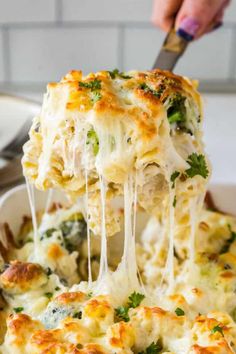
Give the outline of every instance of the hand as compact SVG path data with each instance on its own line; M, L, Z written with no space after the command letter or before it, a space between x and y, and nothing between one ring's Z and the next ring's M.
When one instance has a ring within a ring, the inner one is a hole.
M192 40L198 38L204 34L213 30L221 26L222 24L225 9L229 4L231 0L154 0L152 18L152 22L156 25L167 31L174 25L178 34L188 40Z

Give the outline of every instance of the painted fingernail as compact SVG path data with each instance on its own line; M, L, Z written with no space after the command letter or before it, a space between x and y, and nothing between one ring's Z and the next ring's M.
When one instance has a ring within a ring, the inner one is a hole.
M182 20L178 29L177 32L178 35L188 41L189 41L193 40L198 31L200 27L200 25L198 21L196 19L187 17Z

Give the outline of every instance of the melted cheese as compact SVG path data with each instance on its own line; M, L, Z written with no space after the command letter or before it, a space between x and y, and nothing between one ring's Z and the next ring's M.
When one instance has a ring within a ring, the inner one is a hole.
M11 308L29 299L30 306L26 306L25 312L35 318L40 318L49 329L35 330L33 319L19 315L9 319L8 331L3 347L4 354L14 347L22 353L47 351L52 343L55 348L67 353L77 352L76 345L82 343L84 352L92 350L88 345L94 345L94 351L126 353L144 351L153 343L161 342L162 352L179 354L201 352L216 352L220 348L226 353L232 353L235 348L235 324L227 313L208 311L220 310L232 314L236 306L233 294L236 276L233 269L235 260L231 254L220 255L213 265L211 258L197 251L199 219L204 197L207 179L199 173L189 176L186 171L191 166L188 159L191 154L203 155L203 146L201 138L201 106L199 97L190 81L159 70L151 72L131 72L126 78L121 75L114 78L107 72L92 74L84 78L80 72L71 72L58 84L49 85L40 117L36 119L30 133L30 141L25 145L23 163L25 175L40 189L59 188L65 190L79 206L77 197L84 196L83 214L87 221L88 282L76 284L77 280L72 276L77 270L76 253L65 252L65 248L57 244L56 239L62 242L59 231L54 231L40 251L39 234L45 225L57 226L61 216L50 220L49 212L44 217L40 226L37 225L32 188L28 186L34 233L34 255L32 259L45 267L49 265L55 273L68 276L71 287L68 293L63 294L63 300L55 299L46 307L42 305L39 311L30 309L34 298L41 302L42 287L29 294L17 295L13 301L6 294L6 300ZM108 236L115 234L119 229L115 212L110 206L112 201L122 194L124 199L124 246L122 259L113 272L108 265ZM144 261L140 268L145 277L145 289L138 276L135 236L137 205L154 217L150 228L154 235L139 251ZM101 244L100 267L97 280L92 280L90 231L100 235ZM168 116L173 100L177 97L184 104L181 109L187 114L178 126L179 116L175 116L173 124ZM16 337L21 330L14 332L15 320L30 323L31 336L27 331L28 340L17 343ZM135 291L146 294L141 306L130 306L129 295ZM64 256L56 256L52 264L45 255L53 242ZM125 311L127 323L117 319L120 305L127 306L119 311ZM81 291L92 292L92 300L83 295L83 301L73 300L81 297ZM96 92L99 98L95 103L93 96ZM173 180L173 175L178 172L177 180ZM93 141L88 138L92 131ZM222 298L227 295L227 304ZM211 291L215 296L209 297ZM200 311L203 315L197 316Z

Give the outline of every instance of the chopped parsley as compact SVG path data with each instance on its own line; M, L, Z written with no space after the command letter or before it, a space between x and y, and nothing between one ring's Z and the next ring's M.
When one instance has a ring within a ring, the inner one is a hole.
M212 328L211 332L214 334L218 332L224 337L223 328L218 325L216 325L216 326Z
M23 311L24 309L24 307L15 307L17 308L13 308L13 309L15 313L19 313Z
M51 299L53 297L53 293L51 292L46 292L44 295L49 299Z
M57 291L61 290L61 288L57 286L56 288L55 286L55 291Z
M144 92L153 94L155 97L160 98L161 94L163 93L163 89L161 88L158 90L151 89L146 83L141 83L139 86L139 88L143 90Z
M180 173L181 172L175 171L174 171L171 176L170 179L172 183L172 188L176 187L175 186L175 180L179 177Z
M145 295L135 292L133 292L128 298L129 300L126 306L119 306L119 307L115 309L116 315L118 317L126 322L128 322L130 319L128 313L129 309L138 307L142 301L145 297Z
M226 240L225 244L223 246L220 251L220 254L226 253L228 252L231 245L236 239L236 232L232 231L231 225L228 225L228 226L230 233L230 238Z
M168 120L170 124L177 123L185 122L186 120L186 111L185 102L186 98L179 94L175 94L170 100L169 106L167 110L167 114Z
M163 347L160 341L155 342L157 343L152 342L145 350L138 353L139 354L156 354L160 353L163 349Z
M79 82L79 87L81 87L86 88L91 90L92 94L92 99L91 97L92 103L95 103L101 99L102 97L101 93L98 91L101 90L101 80L95 79L93 81L85 82Z
M185 314L185 313L182 309L178 307L179 308L176 308L175 312L177 316L184 316Z
M205 158L205 156L201 154L198 155L197 153L192 153L192 154L188 156L187 162L190 166L190 168L185 171L188 177L192 178L197 175L199 175L203 177L203 178L207 178L209 174L209 173L207 165Z
M124 306L119 306L119 307L115 309L116 316L120 318L122 320L126 322L128 322L130 319L128 314L129 308Z
M135 292L133 292L129 297L128 307L131 308L135 308L139 306L142 301L145 297L145 295Z
M101 88L101 80L95 79L93 81L85 82L79 82L79 87L81 87L89 89L92 91L100 90Z
M172 186L170 187L174 188L175 186L176 179L180 176L181 180L186 180L189 176L189 178L193 178L194 176L199 175L203 177L203 178L207 178L209 174L209 172L205 158L205 156L201 154L198 155L197 153L192 153L192 154L188 156L188 158L186 162L191 166L183 172L175 171L171 174L170 181L172 182ZM176 202L176 196L174 200L173 206L175 206ZM235 236L236 238L236 234L235 232Z
M82 311L80 311L75 313L74 313L72 317L74 318L81 319L82 317Z
M115 79L116 77L126 79L130 79L133 77L124 74L124 73L119 71L118 69L114 69L113 71L108 71L109 75L110 75L111 79Z
M98 154L99 148L99 142L96 132L92 129L93 130L89 130L87 134L87 139L86 144L91 144L93 149L93 152L95 156Z

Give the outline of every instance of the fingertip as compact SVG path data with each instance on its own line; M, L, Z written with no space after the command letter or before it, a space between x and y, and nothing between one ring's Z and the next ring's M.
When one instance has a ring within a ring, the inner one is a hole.
M151 20L152 24L156 27L158 27L163 30L163 31L168 32L172 26L172 21L168 20L164 20L164 19L157 17L153 17L152 15Z
M192 41L197 35L201 26L197 18L191 17L187 17L186 15L176 26L176 31L179 36L183 38L187 41Z

